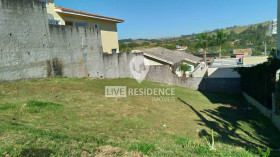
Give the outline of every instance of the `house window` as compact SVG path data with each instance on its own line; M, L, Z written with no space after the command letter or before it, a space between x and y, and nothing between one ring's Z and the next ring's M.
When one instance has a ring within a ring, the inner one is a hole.
M73 26L73 22L71 21L65 21L65 25Z
M100 24L96 23L94 24L94 28L99 29L99 25Z
M78 26L85 27L89 25L87 23L79 22L75 22L75 26Z
M112 54L113 54L117 53L117 49L112 49Z
M56 25L61 25L61 20L59 19L48 19L49 23L49 24Z
M189 66L187 70L190 71L192 71L192 66Z

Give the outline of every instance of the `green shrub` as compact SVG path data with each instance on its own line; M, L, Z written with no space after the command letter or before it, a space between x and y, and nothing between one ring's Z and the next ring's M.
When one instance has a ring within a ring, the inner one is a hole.
M275 91L275 87L276 75L277 70L280 69L280 60L278 59L269 59L269 61L262 64L257 65L253 67L246 67L236 68L236 70L241 76L241 82L243 90L244 91L262 104L268 108L272 109L272 95Z
M257 148L259 153L261 157L269 157L270 155L270 148L269 147L265 149L267 150L264 150L258 147L259 148Z

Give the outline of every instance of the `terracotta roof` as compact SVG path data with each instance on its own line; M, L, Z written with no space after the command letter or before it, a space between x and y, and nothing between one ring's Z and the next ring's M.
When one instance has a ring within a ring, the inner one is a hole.
M71 9L60 7L56 7L54 8L62 11L74 13L81 14L89 16L93 16L97 18L101 18L105 20L110 20L118 22L125 22L123 21L125 20L116 18L105 16L99 15L85 12L81 11L79 11Z

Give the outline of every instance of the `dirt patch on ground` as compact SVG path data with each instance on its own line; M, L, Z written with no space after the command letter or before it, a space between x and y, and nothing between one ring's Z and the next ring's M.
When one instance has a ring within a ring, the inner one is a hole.
M147 157L146 155L142 155L141 153L133 151L131 152L129 152L124 149L116 147L114 147L107 145L109 146L102 146L97 148L96 151L93 156L96 157Z

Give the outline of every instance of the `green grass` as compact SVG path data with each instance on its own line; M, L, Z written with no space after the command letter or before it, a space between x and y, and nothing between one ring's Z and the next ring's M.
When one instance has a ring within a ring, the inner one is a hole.
M83 151L93 154L97 147L107 145L124 148L129 151L137 151L150 156L224 156L260 156L257 147L264 149L270 147L272 156L279 156L280 152L276 152L280 147L280 134L270 121L259 113L254 107L252 111L245 111L244 108L249 106L241 95L203 93L180 87L176 87L174 102L153 102L153 96L129 96L125 98L104 98L105 86L126 86L130 88L163 88L171 86L144 81L140 86L134 79L113 79L113 80L53 78L18 82L0 82L0 155L21 156L81 156ZM203 137L210 139L212 128L214 131L216 152L210 151Z

